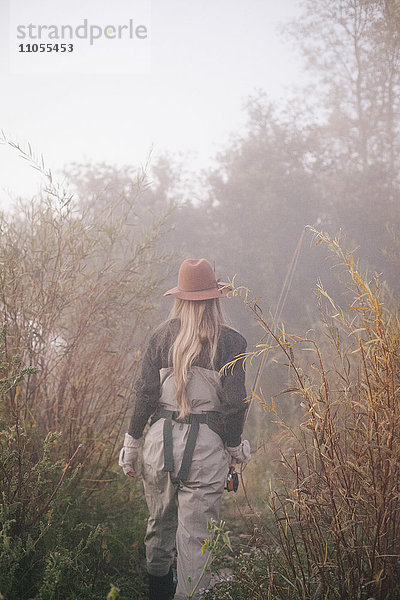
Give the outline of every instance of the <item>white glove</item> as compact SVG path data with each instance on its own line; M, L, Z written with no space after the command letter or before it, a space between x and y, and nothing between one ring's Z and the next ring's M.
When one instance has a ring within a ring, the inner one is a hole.
M227 447L227 449L233 459L238 463L244 463L249 461L251 457L251 451L250 444L247 440L243 440L238 446L234 447Z
M120 451L118 464L122 467L125 475L129 475L134 478L136 475L135 465L136 465L138 458L139 440L134 438L127 432L124 439L124 445Z

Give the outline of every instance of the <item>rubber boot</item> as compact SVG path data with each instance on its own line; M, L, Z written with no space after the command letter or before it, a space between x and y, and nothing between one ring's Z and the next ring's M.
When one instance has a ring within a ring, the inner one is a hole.
M149 600L172 600L174 596L175 588L173 577L172 567L166 576L160 576L149 575Z

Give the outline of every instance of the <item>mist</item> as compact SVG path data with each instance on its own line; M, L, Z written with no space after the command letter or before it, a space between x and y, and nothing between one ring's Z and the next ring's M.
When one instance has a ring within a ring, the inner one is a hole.
M19 177L28 168L35 173L37 190L6 201L1 218L0 260L2 327L0 343L2 540L0 570L0 597L28 599L145 598L147 591L143 569L146 510L140 481L127 483L117 470L116 455L132 411L134 384L150 334L169 315L173 302L162 293L176 284L179 266L185 258L206 258L214 267L217 279L231 284L234 291L222 300L226 323L246 336L248 353L235 368L246 368L248 413L244 432L254 448L252 461L242 470L240 492L224 496L222 514L233 545L215 548L214 587L205 594L208 598L332 599L336 597L390 599L399 594L399 405L398 390L400 222L400 12L393 0L307 0L297 5L279 29L302 69L293 86L278 98L266 85L249 87L243 98L240 116L226 135L229 101L216 93L219 84L206 43L198 61L212 74L207 85L201 73L197 93L210 110L212 95L217 97L212 119L223 121L217 152L203 146L201 159L194 158L183 133L190 123L201 148L202 125L211 137L205 115L185 106L180 124L175 116L154 154L147 137L134 160L120 161L124 154L113 148L100 160L67 153L56 174L40 148L40 136L33 144L17 141L4 129L0 142ZM250 82L263 82L262 68L275 58L263 56L262 25ZM237 31L238 21L230 15L209 27ZM249 13L266 17L261 3L255 2ZM125 104L121 126L131 127ZM144 120L152 121L153 98ZM226 60L220 38L221 65ZM190 53L178 59L190 64Z

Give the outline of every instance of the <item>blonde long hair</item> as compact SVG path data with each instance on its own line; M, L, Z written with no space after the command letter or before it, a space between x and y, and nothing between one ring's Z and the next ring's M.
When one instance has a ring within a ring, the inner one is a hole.
M194 360L200 353L204 345L208 345L210 368L214 368L218 341L221 327L225 322L218 298L203 300L182 300L177 298L171 313L170 318L179 318L181 322L180 330L175 341L170 350L170 365L172 363L177 392L177 401L180 411L179 417L183 418L189 414L190 410L185 391L188 379L188 373Z

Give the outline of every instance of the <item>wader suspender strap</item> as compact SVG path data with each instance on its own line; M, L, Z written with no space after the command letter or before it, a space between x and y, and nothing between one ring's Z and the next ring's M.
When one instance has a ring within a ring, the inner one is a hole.
M178 418L179 413L176 411L172 411L165 409L161 409L153 418L153 423L160 418L164 418L163 431L164 457L164 465L163 470L167 472L174 472L174 467L172 429L172 419L184 423L189 423L190 427L188 436L185 447L181 465L177 478L181 481L186 481L188 478L194 450L199 431L199 427L200 423L204 423L209 424L208 413L197 414L191 413L187 418L180 420Z
M164 465L163 470L169 472L173 472L174 470L173 444L172 439L172 416L165 418L163 426L163 437L164 459Z
M199 422L204 422L205 423L207 419L207 415L191 415L196 417L190 424L189 432L185 447L181 465L178 475L178 479L181 481L186 481L189 476L189 471L191 464L194 450L197 438L199 431ZM202 421L197 417L203 417Z

